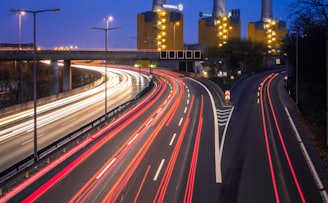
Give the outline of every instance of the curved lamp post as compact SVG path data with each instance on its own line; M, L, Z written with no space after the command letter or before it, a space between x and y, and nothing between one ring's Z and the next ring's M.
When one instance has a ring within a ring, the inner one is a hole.
M110 16L107 18L105 18L106 22L106 28L102 28L94 27L90 28L93 30L101 30L105 32L105 119L107 119L107 61L108 55L107 57L108 51L108 31L117 29L121 29L121 27L117 27L109 28L109 21L112 21L114 17Z
M33 81L33 91L34 111L34 162L37 162L38 160L37 147L37 85L36 66L36 16L38 13L49 12L57 12L61 10L58 8L54 8L56 9L37 10L14 9L11 9L10 12L20 13L24 12L25 13L29 13L33 14L34 22L34 32L33 37L34 35L33 46Z

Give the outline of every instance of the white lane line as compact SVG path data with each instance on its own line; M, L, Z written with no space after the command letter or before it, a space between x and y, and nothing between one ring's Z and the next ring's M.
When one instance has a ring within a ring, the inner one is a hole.
M311 172L316 184L317 188L319 191L322 198L323 202L328 202L328 195L320 178L311 159L303 142L301 138L293 120L287 108L288 107L285 107L285 111L289 120L290 123L295 133L296 138L298 142L307 164Z
M198 81L194 79L190 78L193 81L197 83L205 89L209 96L211 101L214 118L213 120L214 124L214 134L215 152L215 165L216 179L216 183L222 183L222 179L221 164L221 158L219 155L220 149L219 134L219 130L218 121L216 113L216 108L213 96L209 90L205 85ZM222 145L221 147L223 147Z
M165 159L162 159L160 164L153 179L153 181L156 181L158 178L160 172L162 168L165 161Z
M188 98L190 98L190 94L188 94Z
M169 146L172 146L173 143L177 134L175 133L174 133L169 144Z
M162 107L157 111L157 115L158 114L162 111Z
M65 122L61 123L61 126L65 126L65 125L69 124L75 120L77 119L75 118L73 118Z
M130 145L139 135L139 133L137 133L128 143L127 145Z
M187 90L188 94L190 92L188 88Z
M180 119L178 126L181 126L184 119L183 117L181 118Z
M101 178L101 177L108 169L116 160L116 158L114 158L101 172L96 178L97 179Z
M29 139L25 141L20 144L22 146L31 142L35 139L32 138L30 139ZM43 133L37 136L39 138L45 135L45 133Z
M164 103L164 105L166 105L168 101L169 100L165 100Z
M186 107L185 107L184 111L184 115L186 113L188 108Z
M151 118L147 123L146 126L148 127L153 120L155 118Z
M190 100L188 98L187 103L188 106L190 101Z

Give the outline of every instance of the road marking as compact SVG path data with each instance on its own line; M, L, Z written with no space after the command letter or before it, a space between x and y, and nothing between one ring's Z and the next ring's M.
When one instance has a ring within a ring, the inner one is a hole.
M147 123L146 126L150 126L149 125L153 120L155 118L151 118Z
M65 122L61 123L61 126L64 126L71 123L73 121L77 119L78 118L73 118Z
M285 111L289 120L290 123L295 133L296 138L298 142L304 157L309 168L315 181L317 188L318 189L323 200L323 202L328 202L328 195L317 172L313 163L301 138L293 120L292 117L291 117L287 107L285 107Z
M157 115L158 114L162 111L162 107L157 111Z
M20 144L22 146L31 142L35 139L34 138L30 138L32 139L29 139L25 141ZM45 133L43 133L37 136L39 138L45 135Z
M190 101L190 100L188 98L187 103L188 106Z
M108 169L116 160L116 158L114 158L102 171L96 178L97 179L101 178L101 177Z
M231 116L233 109L234 108L227 108L223 109L216 109L218 122L219 126L226 126L229 120L230 115Z
M190 98L190 94L188 94L188 98Z
M213 96L210 91L205 85L200 82L196 80L191 78L191 80L197 83L204 88L207 92L210 98L212 106L213 113L214 119L214 134L215 152L215 167L216 179L216 183L222 183L221 163L221 157L219 157L219 152L220 148L219 143L219 129L217 124L218 122L216 115L216 111L215 102Z
M169 146L172 146L173 143L177 134L175 133L174 133L169 144Z
M137 133L128 143L127 145L130 145L139 135L139 133Z
M153 179L153 181L157 181L159 174L162 168L165 161L165 159L162 159L160 164L157 170Z
M180 119L178 126L182 126L181 125L184 119L183 117L181 118Z
M185 106L184 113L186 113L188 108L186 107Z

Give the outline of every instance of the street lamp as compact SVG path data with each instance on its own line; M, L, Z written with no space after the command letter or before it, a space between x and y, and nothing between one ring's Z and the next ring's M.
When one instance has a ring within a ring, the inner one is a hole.
M177 23L176 21L173 25L174 33L174 50L176 50L176 26L179 26L180 24L178 20Z
M18 13L19 21L19 50L21 50L21 46L22 36L22 16L24 16L26 12L24 11L22 11Z
M298 106L299 98L299 89L298 85L299 75L299 61L298 57L299 57L298 51L299 41L299 36L298 32L294 31L290 31L289 33L291 34L295 34L296 36L296 103Z
M37 149L37 84L36 65L36 16L38 13L49 12L57 12L61 9L58 8L54 8L56 9L37 10L33 10L15 9L11 9L10 12L20 13L24 12L25 13L29 13L33 14L34 22L34 26L33 33L34 31L33 37L34 35L33 46L33 90L34 110L34 162L37 162L38 160Z
M111 30L120 29L122 28L118 27L109 28L109 21L112 21L114 17L110 16L107 18L105 18L106 22L106 28L103 28L93 27L90 29L97 30L101 30L105 32L105 119L107 119L107 69L108 47L108 31Z

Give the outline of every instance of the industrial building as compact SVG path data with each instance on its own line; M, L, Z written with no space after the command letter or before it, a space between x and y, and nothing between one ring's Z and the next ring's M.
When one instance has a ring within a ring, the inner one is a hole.
M272 0L262 0L262 7L261 20L256 22L250 22L248 25L248 39L252 41L261 42L265 44L267 46L268 50L268 54L273 55L279 55L282 44L282 39L286 34L287 30L287 26L286 22L279 19L277 19L273 18L272 11Z
M228 39L235 38L241 38L241 26L240 9L233 9L230 13L226 14L225 0L214 0L214 2L212 14L204 14L200 11L200 18L198 21L198 43L202 45L209 46L218 46L220 47L227 43Z
M141 50L144 49L150 50L149 49L161 51L164 50L184 50L184 34L183 29L184 25L182 9L182 5L168 5L166 0L153 0L152 11L148 11L141 13L137 15L137 49Z

